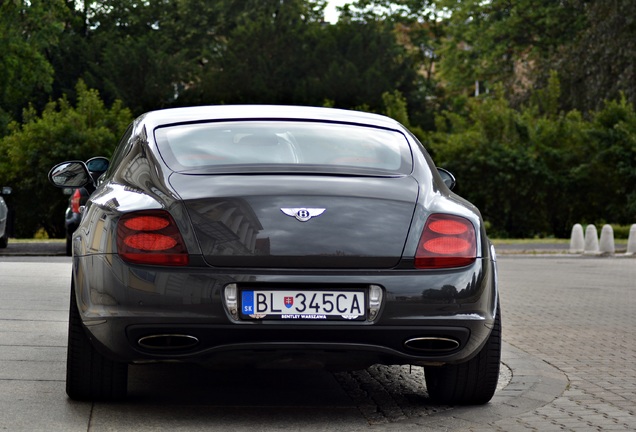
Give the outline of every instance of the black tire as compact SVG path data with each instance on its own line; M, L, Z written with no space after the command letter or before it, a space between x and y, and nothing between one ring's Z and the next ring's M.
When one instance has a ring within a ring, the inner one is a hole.
M103 356L95 350L89 339L82 323L76 302L74 286L72 284L69 317L66 389L67 395L72 399L77 400L92 401L96 400L105 401L119 400L125 398L127 391L128 364L115 362Z
M8 234L6 233L1 237L0 238L0 248L6 248L8 244Z
M500 308L498 307L493 328L487 342L477 355L467 362L455 365L447 365L440 367L425 367L425 380L430 399L436 403L448 405L478 405L488 403L494 394L497 386L500 369L501 347L501 329Z

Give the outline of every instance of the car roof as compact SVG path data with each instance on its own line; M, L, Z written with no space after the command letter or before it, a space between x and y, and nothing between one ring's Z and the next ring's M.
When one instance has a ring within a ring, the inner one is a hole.
M322 107L274 105L214 105L210 106L203 106L163 109L146 113L137 119L153 129L160 126L189 122L260 119L293 120L304 120L353 123L393 129L403 130L403 126L396 121L386 116L364 112Z

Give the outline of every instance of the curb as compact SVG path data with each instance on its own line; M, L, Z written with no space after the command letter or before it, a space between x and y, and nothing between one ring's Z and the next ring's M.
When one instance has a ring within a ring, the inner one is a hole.
M456 431L468 429L490 430L496 424L535 410L550 403L563 394L568 387L569 381L566 375L560 370L544 361L525 352L503 341L502 350L502 363L512 371L512 377L508 385L496 393L490 403L482 406L457 407L413 420L398 422L388 425L382 425L382 430L404 430L404 427L410 424L425 432L430 431L451 430Z
M7 248L0 249L0 256L66 256L65 244L64 240L59 241L23 242L12 242L10 238Z

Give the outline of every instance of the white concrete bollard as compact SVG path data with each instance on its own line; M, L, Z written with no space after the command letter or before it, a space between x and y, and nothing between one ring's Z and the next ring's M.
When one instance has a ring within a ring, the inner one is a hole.
M585 235L585 239L584 244L585 242L584 253L587 254L599 254L599 248L598 233L596 228L594 224L590 224L586 226Z
M600 245L599 249L601 253L608 254L615 254L615 246L613 228L609 224L605 224L602 228L600 239Z
M575 254L583 253L585 249L585 243L582 225L577 223L572 227L569 252Z
M634 225L631 225L628 238L626 255L632 255L636 254L636 224L632 224Z

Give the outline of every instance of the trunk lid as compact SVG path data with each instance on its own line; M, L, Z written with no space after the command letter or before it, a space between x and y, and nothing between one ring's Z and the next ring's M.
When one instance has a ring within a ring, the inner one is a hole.
M418 183L411 176L389 177L342 177L319 175L190 175L175 173L170 178L171 184L183 199L206 262L211 266L228 267L327 268L391 268L398 264L406 241L418 193Z

